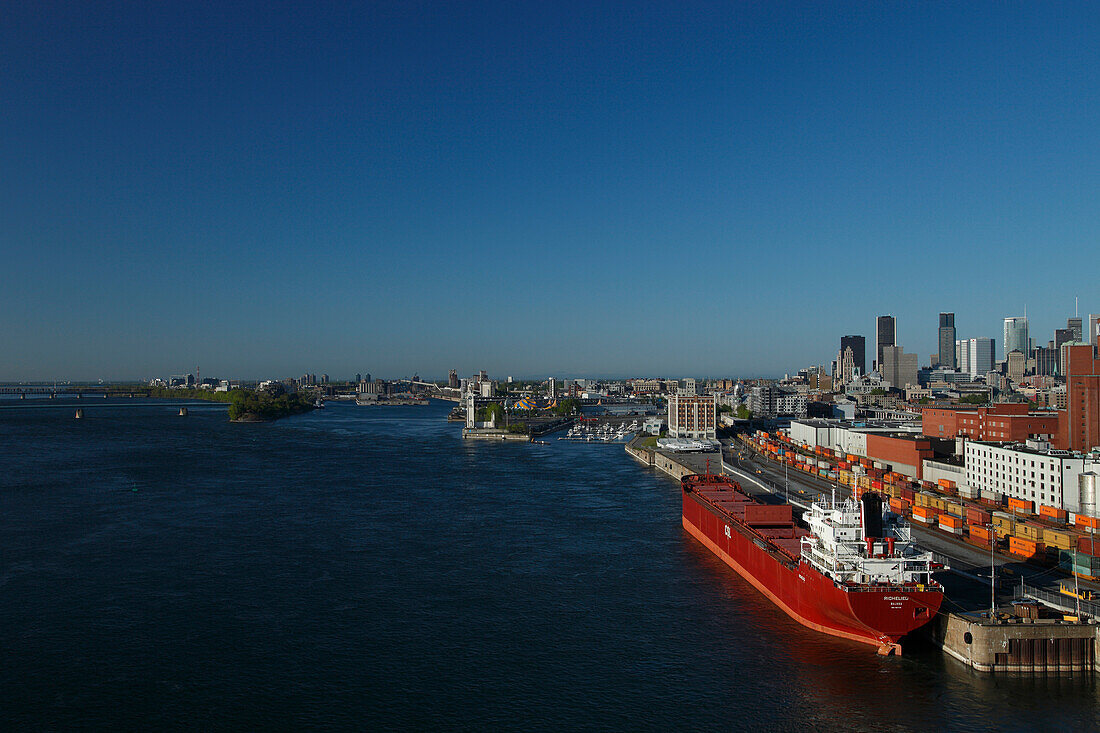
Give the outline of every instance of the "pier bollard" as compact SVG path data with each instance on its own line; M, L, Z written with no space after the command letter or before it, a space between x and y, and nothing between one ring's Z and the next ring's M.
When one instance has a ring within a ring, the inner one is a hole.
M181 407L179 411L179 416L186 416L188 415L188 411L186 407Z
M80 419L84 417L84 412L82 408L78 408L75 412L75 414L74 418L76 419Z

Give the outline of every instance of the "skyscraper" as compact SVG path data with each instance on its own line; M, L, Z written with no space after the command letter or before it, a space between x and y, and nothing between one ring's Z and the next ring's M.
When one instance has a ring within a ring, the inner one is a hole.
M1100 345L1100 314L1090 314L1088 318L1089 330L1087 338L1081 339L1093 345Z
M939 346L938 356L939 366L953 369L957 368L955 349L956 334L954 313L946 313L940 312L939 317L938 342Z
M1008 353L1014 350L1018 350L1025 354L1030 353L1030 343L1028 333L1028 321L1025 315L1021 317L1009 317L1004 319L1004 354L1006 359Z
M879 368L880 376L894 387L900 389L917 385L918 360L916 354L906 354L902 348L897 346L884 346L883 351L883 361Z
M969 339L956 340L956 367L958 371L969 374Z
M855 374L854 353L851 347L847 346L838 354L838 358L834 370L837 383L845 385L853 381Z
M972 338L957 341L959 371L967 373L972 377L983 375L993 370L993 364L995 357L995 340L987 338Z
M1067 328L1065 329L1055 329L1054 347L1056 355L1056 362L1059 374L1063 375L1065 374L1063 361L1061 356L1063 344L1074 341L1072 329Z
M879 316L876 320L876 368L881 368L883 357L883 348L887 346L893 346L897 345L896 332L896 323L895 318L891 315Z
M861 335L846 335L841 337L840 348L840 354L842 359L846 348L851 348L853 356L853 366L858 369L860 375L866 374L866 363L865 359L866 355L865 337Z
M1067 329L1073 332L1073 340L1078 341L1083 341L1083 319L1079 317L1067 318Z
M1026 368L1026 357L1022 352L1014 350L1007 355L1006 362L1006 372L1009 379L1014 383L1020 383L1023 379Z
M1063 329L1056 329L1054 343L1056 349L1060 349L1063 344L1075 340L1072 329L1067 328Z
M1035 369L1037 375L1048 376L1054 376L1057 372L1057 353L1053 346L1047 347L1039 346L1034 349Z

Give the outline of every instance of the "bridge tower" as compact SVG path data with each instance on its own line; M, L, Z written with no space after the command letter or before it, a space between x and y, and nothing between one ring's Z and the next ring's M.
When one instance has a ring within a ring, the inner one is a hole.
M467 395L466 400L466 426L469 430L475 428L476 413L475 400L473 393Z

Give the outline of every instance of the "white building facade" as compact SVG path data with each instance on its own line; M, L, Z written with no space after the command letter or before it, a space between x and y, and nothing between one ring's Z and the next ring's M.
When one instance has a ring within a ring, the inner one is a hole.
M1084 472L1100 470L1100 463L1084 456L1067 451L1049 450L1047 442L1030 440L1026 446L1018 444L1002 445L976 441L967 441L965 448L966 483L974 490L997 492L1007 496L1075 512L1079 511L1079 475Z

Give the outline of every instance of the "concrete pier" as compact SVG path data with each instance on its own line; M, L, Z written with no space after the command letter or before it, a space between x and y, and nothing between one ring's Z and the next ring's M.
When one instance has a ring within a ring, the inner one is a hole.
M463 428L462 437L466 439L474 439L498 441L513 441L530 442L530 436L524 433L511 433L506 431L489 428Z
M1091 672L1097 670L1098 625L1094 622L1082 623L1049 618L1020 618L1003 614L991 621L986 613L940 613L933 622L930 630L933 641L949 656L981 672L1038 674L1049 675Z
M710 473L720 473L722 469L721 453L717 452L679 453L641 445L647 436L639 436L625 445L627 453L643 464L656 468L677 480L686 475L701 474L708 470L708 463Z

